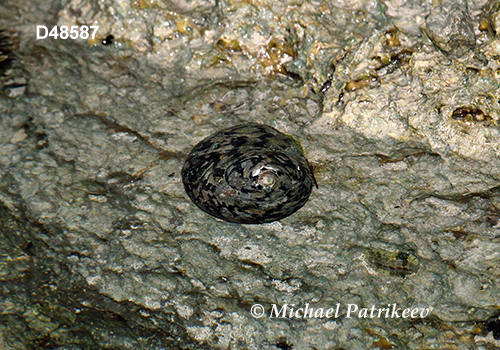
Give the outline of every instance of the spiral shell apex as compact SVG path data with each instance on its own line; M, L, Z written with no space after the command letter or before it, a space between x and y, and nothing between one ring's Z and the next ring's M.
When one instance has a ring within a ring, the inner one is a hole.
M224 129L198 143L189 154L182 170L182 178L186 192L193 202L202 210L223 220L244 224L259 224L282 219L294 213L306 203L310 195L314 179L306 159L300 148L292 138L267 125L252 123Z

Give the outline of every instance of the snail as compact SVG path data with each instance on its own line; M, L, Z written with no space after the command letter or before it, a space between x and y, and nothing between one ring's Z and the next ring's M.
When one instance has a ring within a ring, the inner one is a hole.
M241 224L257 224L270 222L282 219L292 214L301 208L309 198L314 180L313 174L301 149L292 138L267 125L250 123L224 129L204 139L194 147L188 156L182 170L182 177L185 190L190 198L200 209L220 219Z

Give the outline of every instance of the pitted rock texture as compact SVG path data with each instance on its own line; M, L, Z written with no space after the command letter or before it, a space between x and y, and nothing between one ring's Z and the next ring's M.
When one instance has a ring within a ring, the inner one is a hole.
M15 58L0 78L0 227L0 344L7 349L65 348L190 349L416 349L420 348L493 349L500 347L497 324L500 295L500 132L499 1L298 1L132 1L6 2L0 3L0 28L9 38L9 57ZM189 150L204 138L225 127L247 122L264 123L298 139L313 168L319 185L301 211L278 222L254 226L225 223L206 214L192 204L183 189L180 173ZM347 304L430 308L430 315L424 319L338 317L334 319L253 318L250 310L257 303L265 306L291 304L325 309ZM89 40L35 39L37 27L99 25L96 37ZM100 44L110 34L115 38L110 46Z

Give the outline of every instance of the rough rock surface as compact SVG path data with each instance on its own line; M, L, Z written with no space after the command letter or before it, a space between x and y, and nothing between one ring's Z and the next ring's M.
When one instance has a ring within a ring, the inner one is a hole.
M314 1L117 0L23 1L6 0L0 3L0 190L0 349L317 349L497 349L500 345L500 64L500 1ZM223 127L249 121L265 123L299 140L315 171L318 184L306 206L285 220L261 225L237 225L211 218L190 202L181 185L180 170L188 151L200 140ZM270 310L272 304L330 308L340 304L344 310L338 318L255 318L250 311L256 303ZM385 307L430 308L426 318L346 317L346 305ZM37 27L99 25L95 39L36 39Z

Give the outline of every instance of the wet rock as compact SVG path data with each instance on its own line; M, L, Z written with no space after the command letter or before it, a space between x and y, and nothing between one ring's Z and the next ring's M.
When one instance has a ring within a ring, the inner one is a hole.
M476 39L471 18L469 14L466 0L440 0L434 2L432 10L426 19L424 30L433 43L438 48L445 53L455 57L461 57L467 52L473 50L476 44Z
M498 347L496 315L500 298L500 158L498 42L489 31L478 28L475 55L463 54L472 47L463 28L447 18L480 18L494 18L482 2L435 3L416 1L355 2L237 1L107 1L106 6L91 0L28 2L0 1L0 24L21 41L9 49L24 74L3 77L15 88L13 95L0 93L0 347L20 349L62 348L179 349L367 349L371 347L404 349L451 348L461 350ZM184 193L180 173L189 150L203 138L225 127L246 122L266 123L299 140L319 182L305 206L289 218L263 225L238 225L220 221L199 210ZM94 40L34 39L36 24L76 26L93 23L101 26ZM355 303L363 313L371 308L429 308L429 315L423 319L346 316L346 305ZM269 318L270 307L286 305L324 310L341 305L343 312L336 318ZM451 47L432 45L419 29L427 16L430 29L439 12L443 14L435 41ZM251 313L256 303L268 313L260 318Z

